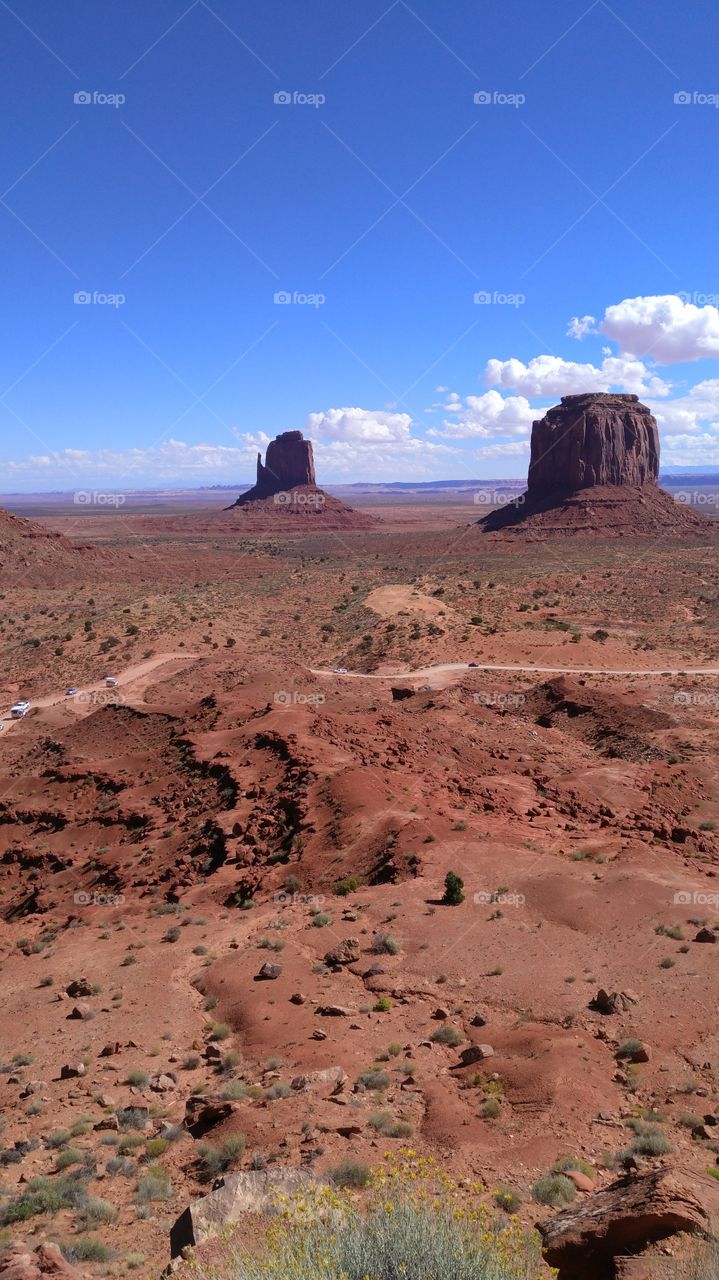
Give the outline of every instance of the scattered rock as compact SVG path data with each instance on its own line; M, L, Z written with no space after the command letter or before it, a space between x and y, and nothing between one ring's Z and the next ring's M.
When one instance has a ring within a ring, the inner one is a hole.
M62 1065L60 1072L60 1079L71 1079L81 1077L86 1074L86 1066L82 1061L77 1063Z
M347 965L354 963L360 959L360 945L358 939L350 937L341 942L336 946L325 953L324 959L326 964L333 967Z
M196 1246L227 1228L229 1224L239 1221L245 1214L256 1216L275 1213L277 1192L292 1196L318 1180L312 1173L303 1169L277 1168L272 1170L243 1172L224 1176L220 1185L207 1195L193 1202L174 1223L170 1234L172 1258L176 1257L188 1246Z
M650 1244L679 1232L707 1234L710 1230L710 1220L719 1204L719 1190L708 1177L662 1168L651 1172L625 1176L549 1219L536 1224L543 1237L545 1259L549 1265L558 1269L558 1280L600 1280L613 1273L612 1260L616 1255L639 1254Z
M85 1003L75 1004L67 1016L67 1020L91 1020L94 1016L94 1012L90 1006Z
M118 1055L121 1051L121 1043L116 1041L114 1042L109 1042L103 1047L98 1056L102 1058Z
M77 1280L81 1273L65 1259L58 1245L54 1243L44 1242L33 1248L17 1241L0 1254L0 1280L41 1280L41 1277L49 1277L58 1280Z
M348 1079L347 1073L339 1065L296 1077L291 1082L291 1088L296 1092L323 1093L333 1095L340 1093L343 1089Z
M83 977L70 983L65 989L66 995L72 999L78 999L90 997L95 993L95 988L87 978Z
M255 981L272 980L278 979L281 975L282 971L282 967L278 964L270 962L265 962L256 976Z
M234 1113L236 1107L233 1102L227 1101L208 1102L203 1096L194 1095L187 1099L185 1108L184 1125L194 1138L199 1138L221 1123Z
M589 1006L601 1013L609 1015L624 1012L639 1002L639 997L631 990L608 992L601 987Z
M465 1067L494 1056L495 1052L494 1048L488 1044L478 1044L472 1045L460 1052L460 1063L461 1067Z
M694 941L698 943L716 943L719 936L715 930L707 927L702 927L695 936Z

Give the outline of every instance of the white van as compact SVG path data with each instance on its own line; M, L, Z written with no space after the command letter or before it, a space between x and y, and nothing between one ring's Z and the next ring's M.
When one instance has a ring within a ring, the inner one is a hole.
M16 719L24 717L28 712L30 705L28 701L21 700L11 708L11 714L12 718Z
M105 680L105 684L107 688L112 688L116 687L118 683L117 679L111 676L107 676Z

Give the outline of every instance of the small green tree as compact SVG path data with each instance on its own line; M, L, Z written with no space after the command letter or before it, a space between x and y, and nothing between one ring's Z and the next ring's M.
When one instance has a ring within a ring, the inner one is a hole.
M460 905L464 900L464 896L463 892L464 882L460 877L450 870L445 877L445 889L442 901L443 905Z

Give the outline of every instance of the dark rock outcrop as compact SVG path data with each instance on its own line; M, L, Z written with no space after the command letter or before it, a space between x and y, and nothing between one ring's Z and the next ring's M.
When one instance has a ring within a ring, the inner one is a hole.
M304 439L302 431L289 431L281 434L271 441L267 449L264 465L260 453L257 458L257 476L255 485L238 498L234 506L242 506L259 499L265 499L299 486L316 486L316 481L312 442Z
M544 1256L549 1265L558 1269L558 1280L608 1280L615 1275L614 1258L624 1255L638 1255L652 1243L681 1232L706 1236L711 1234L719 1201L719 1191L710 1177L661 1168L638 1176L628 1175L537 1225L543 1238Z
M533 423L527 493L530 500L552 494L564 494L595 486L633 486L656 485L659 468L659 439L656 421L648 408L640 403L636 395L594 394L562 396L561 404L550 409L544 418Z

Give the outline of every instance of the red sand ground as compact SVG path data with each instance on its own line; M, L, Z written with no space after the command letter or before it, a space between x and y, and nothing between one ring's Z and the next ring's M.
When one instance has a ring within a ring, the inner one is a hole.
M188 1097L241 1093L207 1139L245 1133L244 1169L265 1161L326 1170L348 1156L373 1164L400 1141L379 1133L372 1119L384 1111L410 1127L412 1146L438 1156L453 1172L516 1188L528 1222L545 1212L530 1200L532 1182L561 1155L585 1158L598 1186L610 1179L609 1158L631 1143L626 1117L655 1111L677 1159L703 1170L716 1162L718 1143L693 1136L682 1119L719 1111L719 1039L713 1026L719 946L693 941L702 922L719 919L718 676L561 676L465 670L402 678L400 672L457 661L653 672L719 667L719 573L714 549L669 542L491 550L477 529L400 529L319 535L187 540L171 523L149 538L140 516L103 520L101 554L114 556L115 579L7 590L4 639L7 701L25 691L35 704L27 717L0 732L0 956L2 1149L29 1140L32 1149L0 1170L0 1186L8 1197L56 1164L50 1134L88 1118L68 1144L98 1158L90 1193L114 1204L118 1219L91 1232L156 1275L167 1258L169 1223L202 1191L196 1141L184 1131L158 1159L172 1177L169 1197L138 1211L136 1183L151 1159L139 1145L125 1174L114 1172L104 1124L118 1106L149 1106L148 1139L167 1122L182 1124ZM124 567L139 535L177 570L148 587ZM334 1065L349 1076L339 1097L271 1088ZM71 1240L80 1228L72 1210L12 1227L21 1237ZM609 1018L588 1007L598 988L636 993L637 1003ZM322 964L325 953L350 936L359 942L360 960L335 971ZM217 1022L229 1028L219 1048L237 1054L221 1071L203 1056ZM615 1054L631 1036L648 1046L649 1062L631 1071ZM449 869L464 879L465 902L454 908L439 904ZM495 1055L462 1069L458 1054L471 1044L491 1044ZM396 676L383 682L310 672L335 667ZM455 1049L430 1039L445 1021L464 1037ZM388 1076L379 1091L355 1083L375 1065ZM84 976L96 994L63 999L64 987ZM175 1076L164 1092L127 1073ZM282 967L274 981L254 981L265 961ZM396 954L376 953L379 933L397 939ZM84 1076L61 1081L62 1065L84 1062ZM490 1096L501 1098L497 1117L483 1115ZM108 668L120 679L116 691L102 686ZM87 1006L90 1017L69 1018L74 1005ZM392 686L415 691L397 701Z

